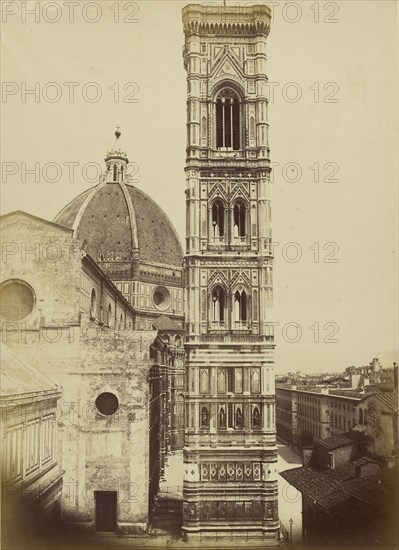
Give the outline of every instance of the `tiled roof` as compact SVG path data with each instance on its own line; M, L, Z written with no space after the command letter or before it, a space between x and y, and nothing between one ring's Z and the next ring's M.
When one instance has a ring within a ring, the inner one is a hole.
M328 470L318 471L313 468L305 467L292 469L279 473L282 477L301 492L314 501L318 501L332 493L341 489L342 482L354 475L355 468L349 463L341 466L333 470Z
M347 481L344 485L345 492L365 502L369 505L379 509L381 507L386 505L395 492L393 489L398 487L398 481L397 468L389 471L381 471L377 473L356 479Z
M30 365L24 360L19 357L4 344L1 347L1 374L0 395L2 398L23 396L21 395L53 391L57 391L57 385Z
M355 461L344 464L333 469L318 470L310 467L304 467L292 469L279 473L284 479L313 501L318 503L322 507L327 509L339 503L347 500L348 496L342 493L342 489L345 483L350 480L355 479L357 467L367 463L374 463L376 462L366 457L361 457Z
M390 392L382 392L374 395L378 399L390 409L395 412L397 413L398 411L398 393Z
M132 226L137 232L137 237L139 252L139 258L142 262L157 263L165 265L181 267L182 263L183 253L179 238L173 225L164 211L146 193L131 185L125 184L126 192L130 197L134 212L130 213L124 190L119 183L110 183L105 186L99 185L89 189L77 197L62 210L55 218L55 223L71 228L77 225L77 237L86 241L87 251L96 261L104 261L107 274L111 277L111 268L108 264L114 262L131 262L134 245L132 241Z
M166 315L162 315L159 317L153 322L152 327L156 330L167 331L180 332L184 332L184 330L177 322Z
M23 219L28 219L41 225L45 225L58 231L71 233L72 230L68 227L66 227L57 223L49 221L39 217L23 211L18 210L0 216L0 224L6 224L9 222L18 221L18 218Z
M323 439L317 439L317 445L325 449L330 450L349 445L353 443L354 441L358 441L364 438L364 434L357 432L346 432L346 433L333 436Z

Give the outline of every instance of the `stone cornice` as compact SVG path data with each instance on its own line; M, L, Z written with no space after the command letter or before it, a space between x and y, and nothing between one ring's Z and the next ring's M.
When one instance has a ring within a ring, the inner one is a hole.
M232 35L253 36L267 36L270 30L271 12L270 8L265 5L243 6L206 6L199 4L191 4L183 8L183 26L186 37L192 34L197 35L225 35L231 37Z

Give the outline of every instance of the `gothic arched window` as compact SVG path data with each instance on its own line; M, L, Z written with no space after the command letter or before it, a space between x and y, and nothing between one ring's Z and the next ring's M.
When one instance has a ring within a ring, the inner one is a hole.
M113 166L113 181L116 182L117 180L117 166L115 163Z
M210 318L212 323L218 323L220 327L224 325L225 315L225 292L220 286L216 286L212 292L211 299L211 314Z
M223 202L220 200L215 200L212 206L212 236L216 239L224 236L225 230L225 211Z
M241 291L237 290L234 295L234 305L233 309L234 317L234 325L236 329L248 328L246 326L248 319L248 299L245 290Z
M247 233L247 212L246 205L241 201L237 201L233 209L233 236L235 239L245 237Z
M240 149L240 102L238 96L233 90L227 89L223 89L218 95L216 101L216 144L217 148L230 148L236 150Z

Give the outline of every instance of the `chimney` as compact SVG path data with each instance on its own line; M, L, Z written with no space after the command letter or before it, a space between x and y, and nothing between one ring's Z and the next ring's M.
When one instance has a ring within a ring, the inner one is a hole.
M313 455L313 448L311 447L303 447L302 450L302 458L303 466L309 466L310 463Z
M360 478L364 477L368 475L375 474L380 471L380 468L378 464L374 462L370 461L357 465L355 468L355 476L356 478Z

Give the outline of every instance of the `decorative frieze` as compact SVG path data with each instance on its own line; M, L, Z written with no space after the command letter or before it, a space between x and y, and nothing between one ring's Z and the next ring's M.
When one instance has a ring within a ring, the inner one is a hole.
M247 462L219 462L215 463L202 463L200 466L200 481L215 481L228 482L247 481L249 482L261 480L261 464L257 462L253 463Z

